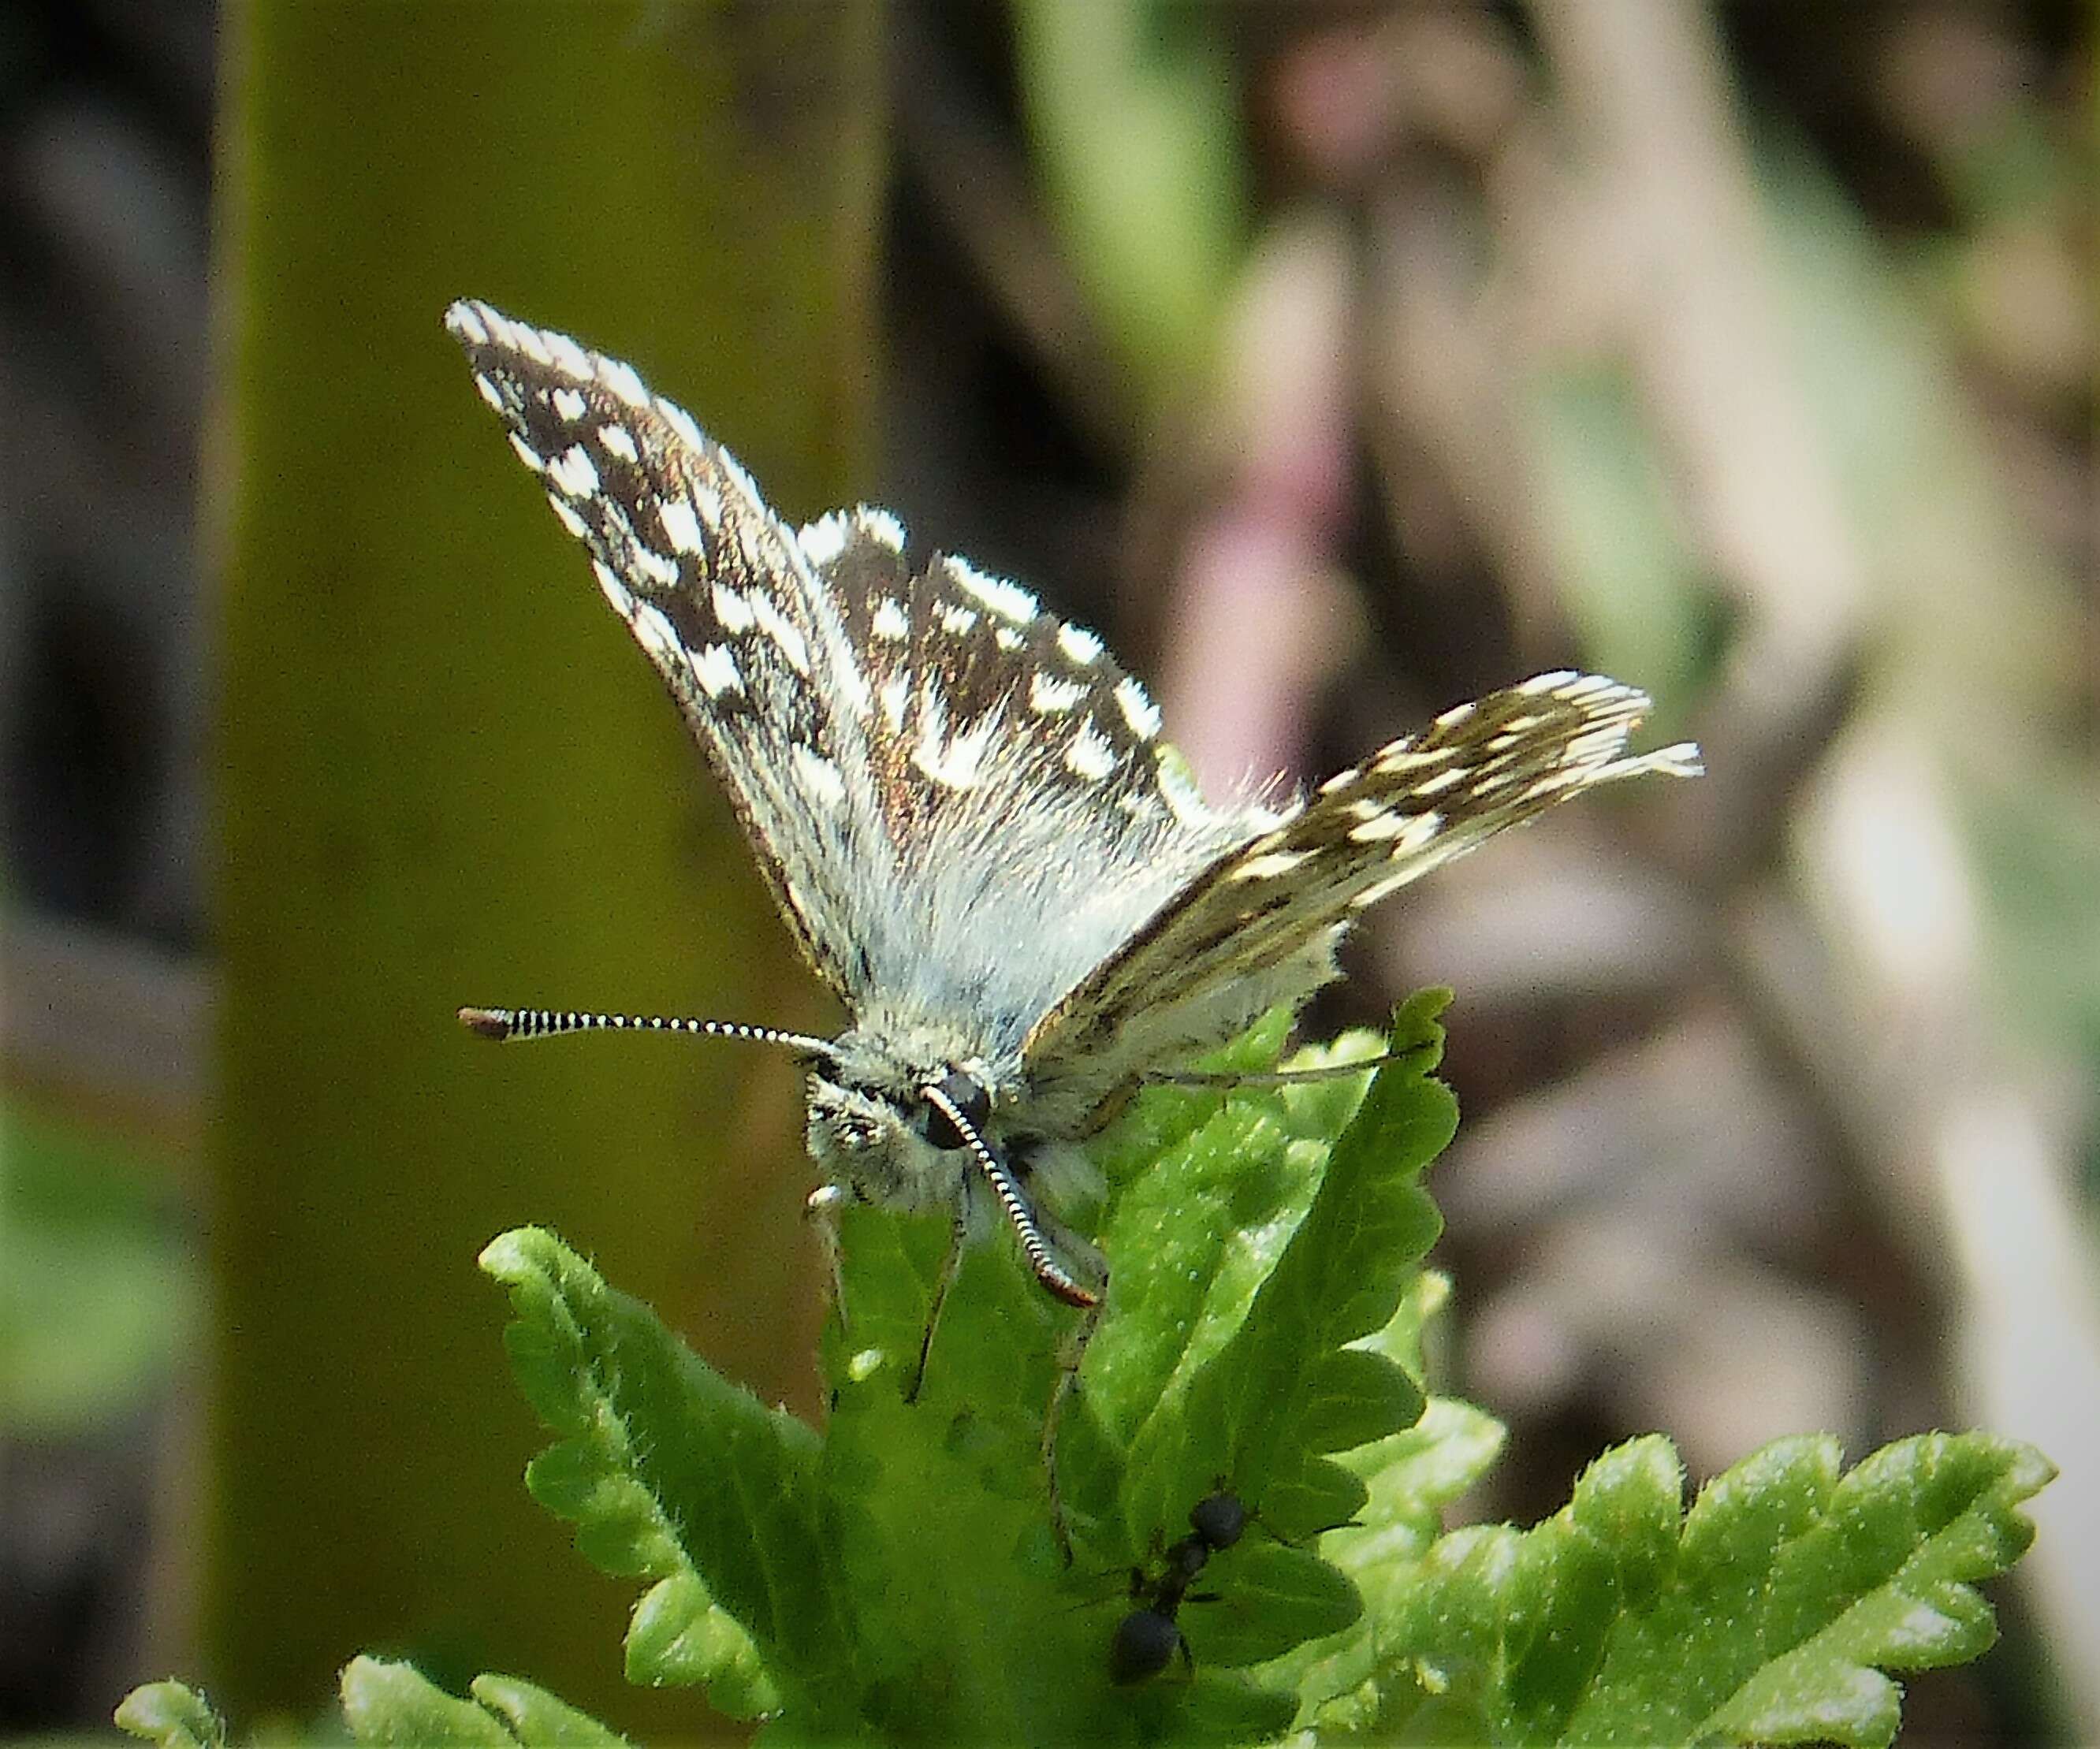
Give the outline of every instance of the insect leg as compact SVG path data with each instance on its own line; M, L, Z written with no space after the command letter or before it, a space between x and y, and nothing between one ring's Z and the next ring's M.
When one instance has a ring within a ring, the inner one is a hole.
M1074 1565L1074 1553L1060 1486L1057 1465L1058 1428L1069 1401L1079 1390L1079 1372L1087 1347L1096 1330L1105 1305L1105 1293L1091 1306L1069 1333L1059 1360L1059 1374L1044 1418L1040 1447L1041 1460L1047 1484L1053 1532L1066 1567Z
M945 1302L959 1275L968 1237L968 1209L959 1208L953 1228L951 1241L933 1289L915 1368L902 1399L907 1404L915 1403L924 1381L932 1345Z

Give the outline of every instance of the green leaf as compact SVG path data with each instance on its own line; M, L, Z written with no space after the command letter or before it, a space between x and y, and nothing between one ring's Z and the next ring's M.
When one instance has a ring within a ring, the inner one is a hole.
M343 1669L339 1685L344 1717L352 1738L360 1743L412 1746L414 1749L487 1748L623 1749L628 1740L537 1685L503 1675L482 1675L471 1685L472 1701L450 1695L406 1663L360 1656ZM202 1696L179 1682L165 1681L141 1686L126 1697L114 1716L124 1730L170 1749L226 1749L226 1729Z
M1842 1480L1825 1522L1781 1553L1774 1571L1777 1620L1767 1632L1799 1643L1761 1668L1712 1718L1714 1732L1739 1740L1881 1743L1894 1738L1898 1691L1877 1672L1941 1667L1975 1658L1996 1641L1994 1614L1970 1585L2006 1570L2032 1541L2032 1522L2012 1507L2039 1490L2056 1472L2032 1449L1979 1435L1931 1435L1906 1440L1873 1455ZM1842 1589L1814 1583L1819 1571L1842 1575Z
M1096 1736L1106 1682L1106 1625L1069 1590L1052 1543L1040 1443L1043 1418L1057 1380L1056 1353L1074 1314L1050 1302L1008 1245L973 1246L948 1297L920 1391L907 1403L934 1282L949 1240L947 1224L849 1209L842 1227L846 1328L827 1333L835 1402L824 1443L823 1481L832 1504L836 1562L857 1600L853 1641L833 1648L831 1685L842 1709L882 1735L901 1740L1041 1741L1065 1734Z
M2016 1509L2054 1473L2032 1449L1980 1434L1930 1434L1898 1443L1842 1474L1837 1442L1824 1436L1783 1440L1754 1454L1705 1487L1688 1516L1681 1516L1682 1472L1666 1442L1650 1437L1609 1452L1583 1474L1568 1507L1531 1531L1480 1527L1442 1537L1420 1561L1400 1563L1373 1601L1383 1644L1405 1651L1370 1675L1380 1725L1392 1729L1435 1698L1437 1718L1467 1721L1485 1742L1598 1744L1665 1741L1888 1743L1898 1726L1899 1690L1884 1672L1931 1667L1974 1657L1992 1640L1992 1614L1971 1584L2005 1571L2026 1547L2032 1527Z
M546 1232L527 1228L501 1236L483 1252L482 1267L508 1286L518 1318L505 1335L521 1389L560 1439L528 1466L527 1487L544 1506L576 1523L579 1548L608 1573L682 1582L668 1599L683 1611L676 1627L652 1612L644 1654L630 1651L630 1673L645 1681L722 1682L725 1711L748 1707L769 1691L760 1663L783 1696L800 1688L806 1704L821 1714L825 1676L850 1634L818 1481L820 1443L808 1426L719 1378L637 1302L608 1289L589 1265ZM654 1666L645 1651L659 1647L674 1655Z
M1147 1088L1088 1152L1111 1185L1121 1187L1155 1170L1162 1156L1215 1117L1228 1100L1226 1092L1162 1084ZM1246 1033L1201 1061L1198 1067L1206 1073L1257 1074L1273 1068L1282 1055L1295 1020L1290 1009L1280 1007L1266 1015ZM1348 1095L1348 1105L1353 1109L1354 1095Z
M343 1669L340 1685L342 1710L353 1736L360 1743L421 1746L421 1749L510 1749L518 1740L502 1720L476 1703L448 1694L407 1663L360 1656Z
M1244 1667L1273 1659L1304 1641L1324 1637L1350 1626L1361 1615L1363 1602L1353 1583L1309 1550L1273 1543L1246 1544L1215 1558L1203 1575L1204 1584L1216 1592L1216 1602L1203 1607L1186 1607L1185 1632L1198 1667Z
M1370 1443L1418 1419L1424 1401L1418 1385L1399 1364L1376 1353L1360 1349L1343 1349L1315 1359L1305 1371L1299 1434L1308 1450L1321 1452L1344 1451Z
M344 1718L359 1743L415 1746L415 1749L476 1749L476 1746L501 1746L501 1749L623 1749L628 1740L540 1687L514 1677L488 1673L474 1679L471 1701L451 1695L404 1663L360 1656L345 1667L340 1685Z
M705 1685L709 1704L730 1717L752 1720L777 1711L781 1704L779 1691L766 1672L757 1648L748 1633L712 1601L695 1574L683 1571L665 1579L646 1593L635 1607L625 1641L625 1669L629 1680L642 1685Z
M1320 1553L1355 1583L1365 1600L1364 1615L1343 1637L1302 1648L1259 1673L1300 1695L1298 1725L1343 1732L1364 1729L1379 1716L1379 1698L1374 1678L1386 1623L1396 1618L1408 1588L1418 1582L1414 1567L1440 1534L1442 1512L1479 1483L1501 1450L1504 1435L1501 1425L1471 1405L1450 1399L1432 1398L1416 1425L1348 1454L1343 1462L1362 1481L1363 1496L1349 1524L1321 1538ZM1405 1306L1389 1328L1396 1341L1410 1340L1418 1326L1417 1307ZM1427 1276L1414 1297L1417 1303L1442 1303L1441 1277Z
M114 1712L114 1722L129 1734L159 1745L161 1749L224 1749L227 1737L223 1724L202 1694L179 1681L165 1681L141 1685L127 1694Z
M507 1722L512 1733L521 1744L562 1746L562 1749L622 1749L627 1739L538 1686L514 1677L485 1673L474 1680L470 1689L475 1699Z
M1060 1434L1058 1474L1110 1527L1068 1571L1054 1544L1043 1449L1044 1417L1079 1317L1045 1297L1010 1245L971 1247L945 1304L919 1390L907 1403L950 1236L946 1222L849 1207L840 1223L844 1313L827 1328L823 1361L833 1399L818 1472L834 1571L856 1605L821 1685L843 1719L896 1740L1138 1742L1181 1734L1239 1738L1283 1729L1296 1702L1233 1672L1348 1624L1361 1607L1353 1585L1309 1549L1282 1546L1273 1534L1345 1518L1364 1498L1359 1478L1316 1454L1388 1433L1418 1413L1420 1398L1405 1367L1420 1317L1390 1345L1341 1349L1398 1299L1434 1221L1407 1223L1412 1249L1377 1240L1338 1245L1329 1351L1307 1356L1297 1436L1281 1443L1260 1498L1262 1529L1216 1557L1180 1618L1197 1674L1133 1690L1110 1681L1109 1641L1132 1602L1132 1568L1145 1574L1215 1478L1202 1474L1138 1531L1125 1530L1118 1495L1129 1434L1233 1349L1262 1286L1324 1196L1384 1193L1371 1164L1392 1093L1361 1122L1368 1073L1286 1088L1153 1089L1096 1150L1110 1190L1101 1231L1114 1271L1108 1313L1088 1361L1087 1387ZM1410 1016L1401 1037L1411 1060L1386 1071L1422 1102L1435 1038L1432 1005ZM636 1617L653 1651L702 1613L669 1584ZM1207 1066L1246 1072L1271 1063L1289 1017L1275 1015ZM782 1685L768 1740L803 1741L814 1674ZM1300 1065L1376 1055L1383 1042L1368 1035L1299 1058ZM1342 1177L1323 1192L1338 1140L1355 1123L1358 1137ZM1383 1296L1362 1294L1365 1274L1382 1279Z
M1238 1676L1211 1669L1198 1659L1193 1669L1166 1675L1145 1685L1114 1690L1114 1736L1106 1741L1148 1745L1165 1743L1235 1745L1271 1742L1289 1728L1292 1715L1290 1698L1254 1688Z
M773 1747L843 1741L1149 1743L1272 1741L1294 1728L1317 1738L1457 1742L1886 1742L1897 1722L1893 1672L1974 1656L1993 1629L1973 1584L2010 1566L2031 1533L2015 1507L2049 1475L2032 1452L1977 1435L1905 1441L1844 1474L1829 1439L1784 1441L1717 1478L1685 1514L1679 1462L1661 1438L1633 1441L1590 1467L1564 1510L1541 1526L1440 1531L1444 1511L1477 1483L1502 1445L1502 1428L1465 1403L1422 1396L1423 1333L1449 1290L1419 1263L1438 1227L1419 1175L1453 1129L1451 1097L1434 1082L1442 993L1428 993L1396 1017L1390 1062L1309 1085L1154 1090L1104 1141L1109 1305L1057 1442L1055 1470L1084 1554L1068 1568L1053 1537L1045 1415L1086 1319L1044 1294L1012 1245L968 1247L920 1368L951 1238L946 1222L852 1207L840 1218L842 1297L823 1337L832 1412L822 1435L726 1383L552 1236L527 1228L483 1253L518 1314L505 1336L520 1385L557 1437L527 1469L533 1494L576 1525L578 1545L608 1571L647 1579L627 1636L628 1673L644 1684L697 1683ZM344 1707L360 1741L616 1744L607 1729L514 1678L483 1676L461 1701L399 1665L361 1659L344 1672ZM1171 1611L1187 1658L1150 1683L1116 1685L1109 1654L1118 1624L1135 1609ZM181 1749L223 1742L203 1702L172 1686L127 1702L126 1725ZM1187 1570L1192 1506L1224 1487L1252 1512L1246 1533ZM1273 1020L1228 1054L1244 1070L1264 1061L1281 1036ZM1297 1060L1352 1064L1380 1048L1366 1035Z
M1436 1020L1449 993L1429 990L1412 998L1396 1015L1388 1049L1398 1059L1379 1069L1346 1128L1328 1148L1292 1127L1339 1116L1334 1086L1288 1090L1242 1121L1242 1134L1260 1162L1278 1161L1317 1184L1300 1218L1279 1240L1273 1221L1264 1235L1274 1260L1235 1328L1206 1361L1181 1371L1186 1386L1167 1390L1132 1438L1123 1491L1125 1522L1132 1527L1165 1523L1221 1477L1251 1500L1260 1500L1271 1477L1301 1478L1317 1455L1398 1430L1418 1416L1423 1399L1401 1369L1372 1354L1345 1360L1334 1351L1380 1332L1393 1318L1423 1258L1440 1230L1440 1218L1418 1178L1455 1130L1455 1101L1429 1074L1441 1055L1442 1033ZM1304 1535L1325 1524L1282 1524L1285 1534Z

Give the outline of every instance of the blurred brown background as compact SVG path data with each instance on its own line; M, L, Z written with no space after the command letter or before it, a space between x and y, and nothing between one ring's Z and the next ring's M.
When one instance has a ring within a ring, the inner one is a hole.
M2062 1467L1983 1665L1910 1684L1911 1742L2100 1740L2099 791L2095 766L2093 68L2087 11L2040 0L1876 0L1848 7L1575 0L1502 5L818 0L771 6L38 2L0 29L0 813L5 832L0 1161L0 1734L98 1725L134 1681L201 1676L243 1721L323 1716L334 1668L359 1649L409 1651L440 1679L511 1668L658 1739L697 1727L691 1708L618 1683L625 1588L593 1577L517 1484L534 1430L509 1386L475 1249L506 1225L553 1223L733 1375L809 1409L818 1301L793 1077L778 1063L651 1040L479 1055L451 1027L459 1001L545 1002L824 1024L676 720L485 416L437 324L449 297L474 293L629 359L737 449L788 515L865 496L1101 630L1161 695L1171 732L1211 779L1320 775L1462 696L1563 663L1601 668L1657 694L1656 738L1699 738L1710 778L1571 809L1385 907L1312 1029L1369 1019L1417 983L1454 985L1449 1068L1467 1121L1432 1182L1449 1218L1447 1381L1510 1422L1510 1448L1480 1514L1544 1514L1604 1443L1659 1428L1704 1477L1778 1434L1832 1428L1853 1453L1922 1427L1978 1425L2036 1442Z

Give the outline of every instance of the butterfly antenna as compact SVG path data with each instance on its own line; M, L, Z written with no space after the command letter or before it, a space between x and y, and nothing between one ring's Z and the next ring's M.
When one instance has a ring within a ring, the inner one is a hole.
M1054 1258L1032 1208L1008 1166L995 1155L956 1103L939 1085L929 1083L920 1090L920 1095L942 1113L961 1137L1015 1231L1030 1268L1043 1287L1065 1303L1081 1308L1093 1308L1100 1303L1100 1296L1081 1284Z
M779 1046L804 1055L829 1059L835 1053L829 1040L769 1027L680 1017L644 1016L563 1011L461 1007L457 1012L459 1021L476 1036L496 1041L536 1038L592 1031L638 1031L670 1033Z

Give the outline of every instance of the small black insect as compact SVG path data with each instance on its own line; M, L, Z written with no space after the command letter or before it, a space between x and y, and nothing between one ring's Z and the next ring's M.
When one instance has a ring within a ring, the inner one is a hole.
M1170 1546L1161 1557L1158 1572L1149 1575L1143 1567L1132 1570L1131 1596L1143 1601L1119 1622L1110 1648L1111 1681L1123 1685L1145 1681L1164 1671L1177 1653L1191 1670L1193 1663L1176 1617L1183 1602L1215 1601L1217 1593L1194 1593L1189 1588L1215 1553L1234 1546L1242 1538L1252 1514L1236 1495L1221 1487L1198 1502L1188 1514L1192 1532Z

